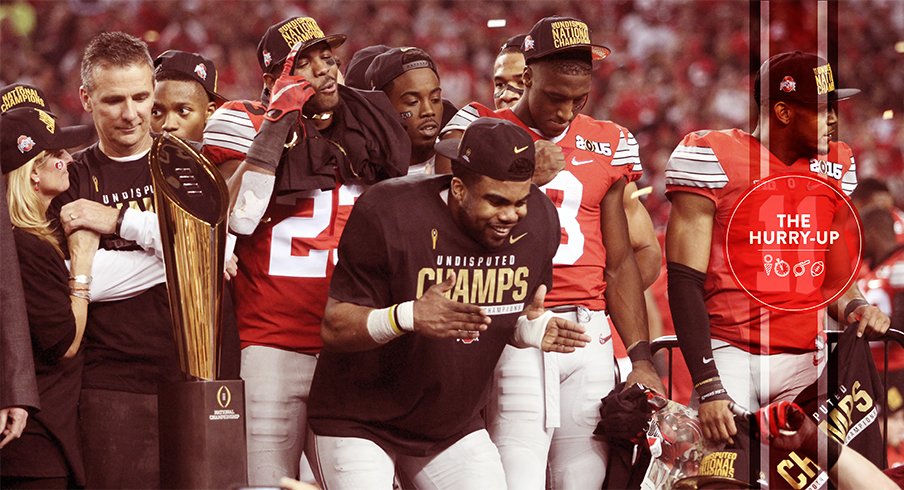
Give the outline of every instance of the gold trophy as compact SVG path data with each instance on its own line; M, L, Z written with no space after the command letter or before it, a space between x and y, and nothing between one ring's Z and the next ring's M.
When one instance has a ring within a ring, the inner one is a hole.
M227 488L244 485L247 479L244 419L244 393L242 380L217 380L220 355L225 251L227 224L228 192L225 181L214 166L190 145L172 134L164 133L155 139L150 156L150 164L154 187L155 207L161 234L173 331L186 381L161 385L158 394L161 482L163 488Z

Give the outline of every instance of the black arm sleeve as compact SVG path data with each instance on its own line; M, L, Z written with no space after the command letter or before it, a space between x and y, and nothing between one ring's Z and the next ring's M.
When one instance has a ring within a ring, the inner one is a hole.
M705 274L682 264L674 262L667 262L667 281L670 308L680 348L698 392L702 396L712 391L712 379L718 380L719 373L713 360L709 319L704 300L704 291Z

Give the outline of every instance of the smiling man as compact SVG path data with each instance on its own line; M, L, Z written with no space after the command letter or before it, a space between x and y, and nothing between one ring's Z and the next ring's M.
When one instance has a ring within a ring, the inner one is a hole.
M530 181L534 168L534 151L530 136L513 123L485 117L472 123L460 141L448 140L436 150L453 159L453 175L396 178L372 187L355 205L340 243L339 260L331 286L323 326L324 348L312 383L310 417L317 462L312 465L324 489L391 489L396 471L417 488L446 489L472 488L505 489L507 484L498 452L488 436L482 415L496 363L506 344L558 352L571 352L590 341L580 326L543 311L542 300L551 280L552 258L559 243L559 225L553 205Z

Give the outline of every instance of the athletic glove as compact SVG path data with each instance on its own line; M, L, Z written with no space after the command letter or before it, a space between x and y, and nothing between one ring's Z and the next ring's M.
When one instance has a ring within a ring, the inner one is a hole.
M815 461L819 460L819 440L820 432L815 424L796 403L785 401L779 401L770 404L758 410L757 415L761 441L779 449L791 451L797 451ZM838 460L842 446L829 435L822 433L826 440L826 462L820 461L820 466L827 470L832 468Z
M296 56L301 45L301 41L294 45L285 61L282 73L273 86L267 111L264 119L275 122L280 120L286 115L296 111L300 112L305 104L315 93L313 86L301 75L292 75Z

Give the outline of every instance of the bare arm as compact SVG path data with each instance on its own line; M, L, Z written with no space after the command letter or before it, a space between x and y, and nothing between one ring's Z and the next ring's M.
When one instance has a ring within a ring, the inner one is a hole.
M884 334L890 326L891 322L889 317L879 309L867 302L855 281L848 290L837 300L829 306L829 313L844 327L851 323L858 323L858 338L866 335L868 339L874 339ZM841 318L850 306L852 308L846 318Z
M606 252L605 278L607 283L606 293L607 307L620 337L629 348L641 341L649 341L649 332L641 278L630 243L627 221L622 201L625 183L625 179L619 179L608 190L601 203L601 229L603 242ZM643 360L633 363L633 369L628 378L628 385L639 382L664 394L664 388L650 360Z
M627 218L631 245L640 272L644 291L657 280L662 268L662 251L654 229L652 221L646 209L638 197L632 197L633 193L637 191L637 186L635 182L629 182L625 187L623 201Z
M242 161L237 159L231 159L223 162L217 165L217 169L223 177L227 181L234 175Z
M99 244L99 235L93 231L85 230L78 230L69 235L67 239L71 256L70 273L73 277L81 275L88 276L92 274L93 259ZM78 291L73 291L74 295L70 296L72 312L75 318L76 331L72 342L63 357L68 359L74 357L78 352L84 333L87 320L88 306L87 291L84 291L85 297ZM87 287L70 281L70 287L87 289Z

